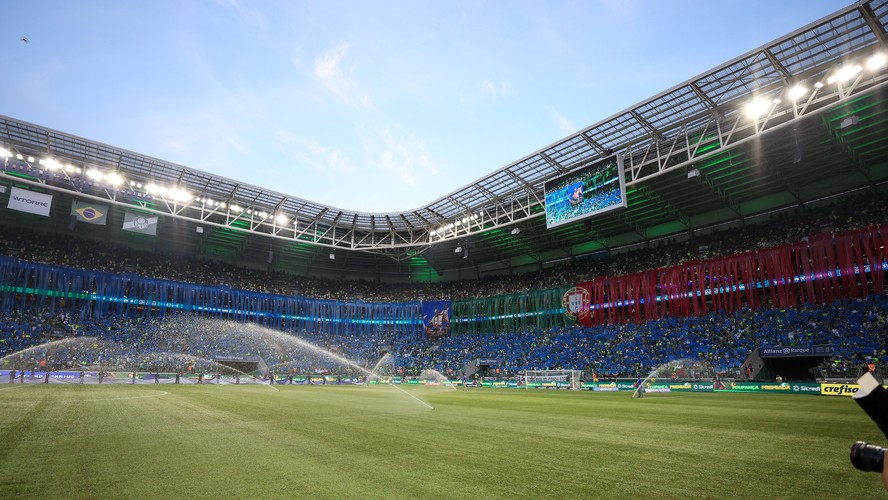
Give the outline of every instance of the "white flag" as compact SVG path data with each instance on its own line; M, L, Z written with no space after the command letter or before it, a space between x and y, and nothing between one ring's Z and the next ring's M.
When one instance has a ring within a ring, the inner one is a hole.
M16 187L12 187L9 199L8 208L11 209L40 215L45 216L49 216L53 195L44 194L30 191Z

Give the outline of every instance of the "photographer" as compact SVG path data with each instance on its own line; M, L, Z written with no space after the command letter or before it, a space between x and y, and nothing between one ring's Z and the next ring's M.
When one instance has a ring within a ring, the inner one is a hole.
M869 371L857 380L859 387L853 398L858 404L870 417L881 431L888 437L888 392ZM885 448L868 444L859 440L851 447L851 462L858 470L865 471L880 472L884 488L888 491L888 468L883 464L888 452Z

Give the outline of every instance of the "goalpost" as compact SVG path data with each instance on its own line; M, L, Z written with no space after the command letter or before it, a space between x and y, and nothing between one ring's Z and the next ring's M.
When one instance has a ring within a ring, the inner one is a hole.
M552 386L560 388L565 387L574 390L579 390L581 377L583 372L580 370L526 370L524 381L525 388L544 386L542 387Z

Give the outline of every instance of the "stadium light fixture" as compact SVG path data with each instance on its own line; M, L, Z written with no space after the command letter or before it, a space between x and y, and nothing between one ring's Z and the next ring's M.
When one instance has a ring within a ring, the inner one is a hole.
M456 253L461 253L463 252L463 248L461 246L457 246L454 251Z
M335 254L333 253L329 253L329 259L331 260L335 260Z
M835 74L831 76L827 79L827 83L832 84L837 83L843 83L849 81L862 71L863 68L858 64L853 65L847 65L838 69Z
M275 216L275 221L280 225L286 225L289 220L287 216L281 213L280 213Z
M27 160L29 163L33 163L35 162L35 158L32 156L28 156Z
M124 181L122 177L115 172L106 175L106 179L109 184L115 187L121 185Z
M866 68L871 71L875 71L880 69L885 66L888 61L888 56L884 53L880 52L875 54L868 59L866 63Z
M256 215L261 218L264 219L268 217L268 215L267 213L263 211L259 211Z
M769 100L759 97L750 102L746 104L745 109L747 115L755 120L768 112L772 104Z
M177 201L183 202L187 202L193 200L193 196L184 189L175 188L169 191L170 197Z
M816 90L818 90L824 87L824 85L823 83L818 81L819 82L814 83L813 86Z
M11 151L5 148L0 147L0 157L5 158L3 159L8 158L12 156L13 154Z
M805 96L809 92L808 88L800 84L796 84L787 91L787 95L791 101L796 101Z
M92 179L97 180L101 179L102 178L102 174L98 170L94 168L91 168L86 171L86 176Z
M516 228L518 227L511 229L511 235L518 235L520 232L521 231L520 228Z

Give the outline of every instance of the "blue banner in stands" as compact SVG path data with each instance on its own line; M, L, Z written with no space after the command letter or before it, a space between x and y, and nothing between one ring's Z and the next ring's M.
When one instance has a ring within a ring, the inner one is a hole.
M424 332L428 338L436 338L445 337L450 335L450 323L451 301L422 301L422 319Z

